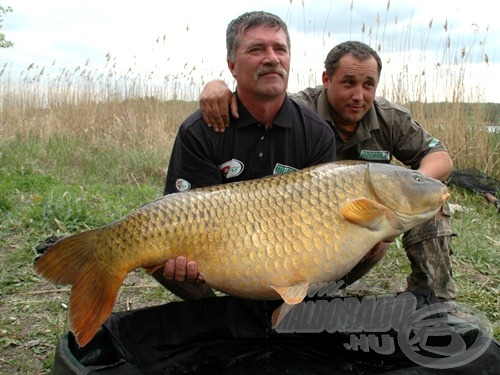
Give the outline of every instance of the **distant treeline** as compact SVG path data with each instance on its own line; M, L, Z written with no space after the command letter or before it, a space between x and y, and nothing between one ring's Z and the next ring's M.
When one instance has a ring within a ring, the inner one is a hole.
M460 113L460 116L466 116L473 124L478 122L478 121L486 125L500 125L500 103L461 103L439 102L428 103L416 102L409 102L406 106L414 115L418 119L418 113L422 114L423 112L425 118L441 118L444 113ZM460 108L458 112L453 110Z

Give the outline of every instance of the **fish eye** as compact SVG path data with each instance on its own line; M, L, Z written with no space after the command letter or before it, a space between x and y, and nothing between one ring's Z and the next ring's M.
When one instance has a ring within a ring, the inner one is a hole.
M423 179L421 175L419 174L414 173L413 176L414 181L419 182L421 182Z

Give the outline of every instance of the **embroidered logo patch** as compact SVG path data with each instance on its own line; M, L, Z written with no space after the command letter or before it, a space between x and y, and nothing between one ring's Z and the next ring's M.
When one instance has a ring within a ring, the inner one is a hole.
M188 181L181 178L179 178L178 180L177 178L175 185L176 185L176 189L180 192L189 190L191 188L191 184Z
M369 160L376 160L381 161L379 160L389 161L390 159L390 152L388 151L376 150L362 150L360 153L360 159Z
M233 178L238 176L243 172L244 168L244 164L240 161L236 159L231 159L231 160L220 165L219 164L219 168L222 174L227 178Z
M274 168L273 173L275 175L277 174L281 174L293 172L297 170L296 168L278 163L277 163Z
M429 148L430 146L431 148L436 146L437 145L441 143L438 139L433 138L429 144Z

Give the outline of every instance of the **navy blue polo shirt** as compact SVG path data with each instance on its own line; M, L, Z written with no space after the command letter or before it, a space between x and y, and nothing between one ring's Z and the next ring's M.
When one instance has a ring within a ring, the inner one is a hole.
M276 118L268 129L248 112L242 103L238 101L239 119L231 118L229 126L221 133L217 133L207 126L199 110L190 115L181 125L174 144L168 169L164 194L188 190L193 188L253 179L280 173L285 173L322 163L335 160L335 135L330 126L318 115L310 109L300 105L287 96Z

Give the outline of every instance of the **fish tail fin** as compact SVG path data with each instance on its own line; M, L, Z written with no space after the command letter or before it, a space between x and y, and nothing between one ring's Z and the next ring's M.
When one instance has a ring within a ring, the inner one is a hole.
M127 273L113 268L104 269L95 256L95 250L100 244L102 229L96 229L60 239L48 251L35 261L34 268L37 273L54 283L62 285L72 284L69 312L70 328L74 335L79 346L85 346L93 337L100 327L112 312L119 290Z
M101 272L95 275L95 269L90 272L87 272L72 288L70 299L70 329L74 334L77 342L81 347L86 345L94 336L101 326L112 313L120 288L126 275L110 277L110 273Z

